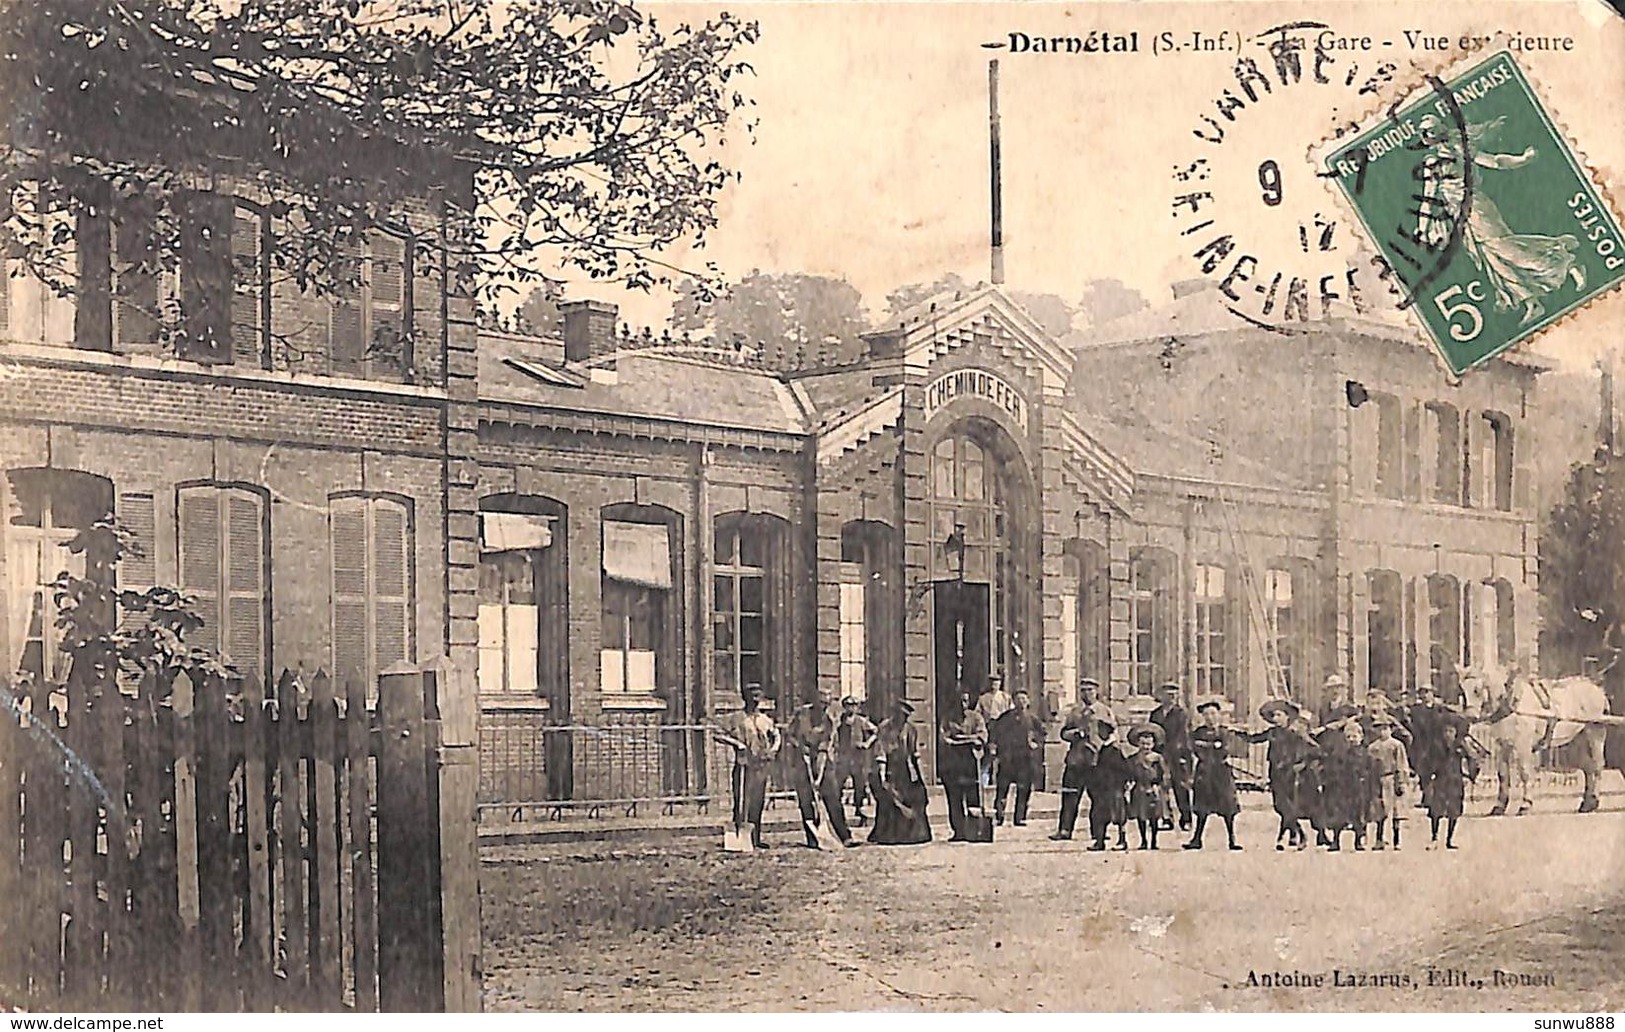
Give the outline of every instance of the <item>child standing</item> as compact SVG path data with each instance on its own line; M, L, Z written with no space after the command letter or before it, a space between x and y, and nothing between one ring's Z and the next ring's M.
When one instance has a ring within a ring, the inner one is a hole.
M1346 828L1353 830L1355 851L1363 851L1372 795L1375 788L1371 758L1364 745L1363 730L1357 720L1349 720L1344 725L1340 736L1323 739L1325 751L1323 797L1325 801L1325 818L1331 851L1341 851L1341 833Z
M1392 824L1394 850L1400 849L1400 821L1402 817L1401 801L1406 795L1409 761L1405 746L1395 735L1395 720L1386 714L1373 717L1372 726L1376 738L1367 749L1375 766L1377 785L1372 815L1375 819L1377 833L1374 848L1381 851L1386 848L1386 824Z
M1465 744L1460 740L1458 724L1447 722L1440 727L1442 738L1438 759L1428 791L1427 808L1431 826L1430 850L1438 847L1438 834L1441 820L1447 821L1446 849L1456 849L1454 837L1458 821L1463 814L1467 765L1470 761Z
M1136 823L1139 834L1139 849L1157 850L1158 829L1168 815L1167 797L1170 785L1169 765L1158 750L1164 739L1163 729L1154 724L1143 724L1133 730L1129 739L1138 748L1131 760L1132 780L1130 784L1129 811Z
M1234 780L1228 762L1228 744L1220 720L1223 701L1210 697L1197 704L1196 710L1203 723L1192 732L1191 739L1196 762L1193 780L1192 803L1196 818L1195 829L1191 840L1183 845L1182 849L1197 850L1203 848L1203 835L1208 817L1217 814L1224 820L1230 850L1237 851L1243 849L1235 839L1234 821L1239 809Z
M1289 846L1297 847L1306 839L1299 820L1301 815L1297 799L1297 778L1309 743L1288 725L1298 711L1295 705L1284 699L1271 699L1260 708L1260 715L1272 725L1263 731L1247 734L1250 743L1268 742L1268 780L1273 806L1280 820L1275 849L1280 852Z

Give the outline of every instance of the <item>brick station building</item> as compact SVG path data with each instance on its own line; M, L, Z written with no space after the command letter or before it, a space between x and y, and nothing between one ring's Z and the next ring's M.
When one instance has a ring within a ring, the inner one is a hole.
M902 695L930 728L959 681L980 689L995 675L1058 710L1093 676L1130 712L1143 712L1161 680L1223 695L1244 713L1278 689L1312 701L1329 672L1365 687L1452 686L1455 662L1529 657L1536 648L1533 363L1500 359L1451 387L1408 330L1334 320L1289 336L1237 325L1208 290L1058 342L996 288L935 299L867 337L862 356L789 368L773 353L619 332L613 307L572 302L556 339L476 332L466 302L388 238L369 242L362 290L334 303L299 296L256 264L269 216L250 199L214 206L242 273L231 298L207 308L230 323L230 349L177 355L94 293L58 300L25 277L7 277L0 313L0 581L7 591L0 641L5 668L53 669L48 580L79 561L63 547L75 531L112 509L147 546L148 559L120 564L122 585L174 584L198 597L208 643L263 677L287 667L370 680L392 663L443 663L448 742L480 742L485 803L693 796L721 791L724 757L701 729L739 704L739 686L760 680L779 715L821 690L864 697L877 717ZM437 208L426 203L420 230L436 232Z
M485 797L489 801L673 796L716 781L726 757L705 749L697 728L738 707L740 686L759 681L780 716L818 691L863 697L876 717L902 695L931 728L961 681L980 691L994 675L1055 711L1074 699L1079 678L1096 677L1127 712L1143 713L1163 680L1223 696L1244 715L1279 690L1314 703L1331 672L1365 688L1454 687L1456 662L1530 660L1535 646L1535 519L1529 471L1534 363L1501 359L1453 387L1405 329L1347 319L1316 324L1293 336L1238 325L1210 291L1185 287L1172 304L1057 342L996 288L936 299L869 335L857 361L783 363L746 349L617 332L614 308L586 301L566 305L561 339L482 334L479 360L480 670Z

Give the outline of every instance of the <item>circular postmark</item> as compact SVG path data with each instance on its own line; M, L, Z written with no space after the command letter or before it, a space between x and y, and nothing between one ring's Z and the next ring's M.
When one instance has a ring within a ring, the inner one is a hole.
M1305 158L1333 126L1350 122L1355 113L1369 109L1399 68L1363 37L1348 36L1319 21L1293 21L1243 38L1232 68L1192 119L1190 156L1173 167L1170 211L1185 273L1214 281L1224 306L1242 320L1272 329L1289 330L1297 324L1328 317L1336 310L1364 313L1379 274L1368 244L1341 213L1334 189Z

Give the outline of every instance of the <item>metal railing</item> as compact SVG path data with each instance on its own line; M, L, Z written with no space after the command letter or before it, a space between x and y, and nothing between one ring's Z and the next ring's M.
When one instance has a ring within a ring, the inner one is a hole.
M718 739L718 729L710 725L631 722L600 725L547 725L544 713L489 711L481 713L479 810L482 823L669 815L685 810L707 814L714 802L724 811L729 804L729 780L734 750ZM770 798L789 794L789 781L776 764L770 780Z

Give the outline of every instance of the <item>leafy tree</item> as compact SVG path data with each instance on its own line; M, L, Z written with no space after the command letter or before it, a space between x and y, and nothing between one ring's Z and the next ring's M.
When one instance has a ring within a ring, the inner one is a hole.
M549 334L559 332L562 325L562 317L559 306L564 299L564 284L554 280L546 280L532 288L515 313L516 329L526 333Z
M1539 545L1539 577L1543 622L1541 653L1547 671L1554 673L1584 673L1588 657L1607 665L1625 641L1625 457L1598 448L1592 460L1574 466L1562 500L1549 511ZM1610 683L1618 691L1625 669L1615 664Z
M410 237L423 268L440 268L488 301L532 284L559 264L643 289L672 275L660 250L682 239L699 244L716 224L718 196L735 175L718 157L735 128L754 128L740 80L752 70L741 54L758 36L757 25L723 13L701 24L664 28L629 4L612 0L34 0L9 6L0 29L0 248L65 296L76 289L68 220L135 214L149 234L132 262L142 275L174 267L187 248L209 247L195 224L198 192L246 182L265 199L274 224L269 255L275 276L327 296L354 287L356 247L370 230L404 233L406 213L427 196L450 205L455 231L445 240ZM153 315L174 333L177 311L167 305Z
M949 293L964 295L978 289L979 285L971 283L956 273L949 273L932 282L911 284L900 287L889 293L886 298L886 313L888 319L894 319L906 311L934 297Z
M859 335L867 328L860 293L847 280L802 273L772 274L755 270L715 298L707 299L700 284L690 280L680 283L673 309L673 328L713 336L724 343L738 341L762 349L762 361L775 368L797 368L814 364L827 365L855 359L863 352Z
M1079 319L1076 327L1095 326L1128 315L1147 307L1148 303L1143 295L1115 279L1092 280L1085 284L1076 307Z
M140 591L115 589L113 571L121 560L145 555L129 529L108 517L79 532L68 544L69 551L87 556L87 574L81 577L62 570L50 584L58 614L54 622L62 632L60 647L70 658L70 678L94 677L92 681L117 674L140 675L147 672L232 675L237 671L218 653L187 642L187 637L205 624L195 610L196 600L171 587L157 586Z

